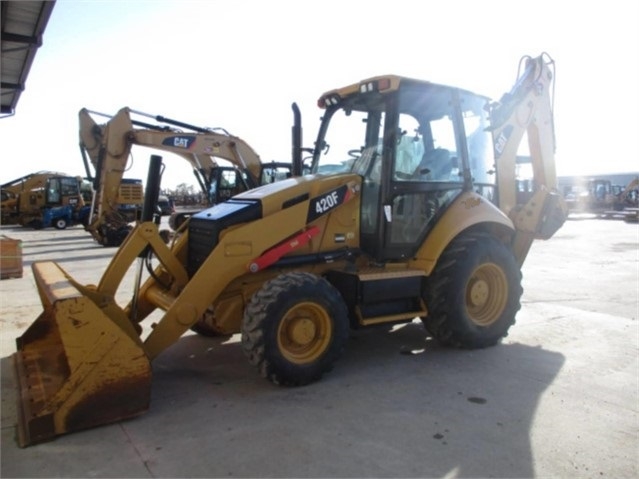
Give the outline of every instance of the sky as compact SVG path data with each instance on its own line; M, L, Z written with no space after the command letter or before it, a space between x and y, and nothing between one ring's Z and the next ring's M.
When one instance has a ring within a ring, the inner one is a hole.
M78 144L78 111L83 108L115 115L122 106L200 126L223 128L249 143L264 161L291 161L292 102L298 103L302 113L305 146L312 146L321 113L315 103L323 92L381 74L397 74L460 87L498 99L515 83L520 57L547 52L555 61L555 125L557 141L556 159L558 175L590 175L639 171L639 156L636 149L639 121L639 2L626 0L538 1L500 0L395 0L391 1L367 0L125 0L57 0L14 115L0 119L0 183L40 170L52 170L85 176ZM160 154L166 160L162 188L195 183L189 164L180 158L136 145L126 177L146 179L150 154Z

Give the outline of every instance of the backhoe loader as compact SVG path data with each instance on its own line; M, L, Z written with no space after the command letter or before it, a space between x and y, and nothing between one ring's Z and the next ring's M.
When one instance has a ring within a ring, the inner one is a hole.
M324 93L317 102L323 113L309 167L310 173L303 176L300 109L294 104L293 177L252 189L192 216L171 245L165 244L151 219L163 158L151 156L142 222L126 237L97 285L80 285L55 262L35 262L32 267L44 311L17 341L17 351L13 356L19 387L19 444L26 446L69 432L132 417L149 409L152 361L200 320L222 334L240 334L243 351L262 376L279 385L300 386L317 380L332 368L347 343L349 329L422 320L428 333L443 345L459 348L482 348L495 345L507 334L520 307L522 265L534 239L548 239L563 225L567 211L556 188L552 94L554 63L547 54L522 58L516 84L498 102L462 89L394 75L379 76ZM526 132L537 190L525 204L517 204L515 175L516 151ZM128 268L142 256L148 270L140 271L128 305L116 304L115 294ZM189 135L170 134L175 145L188 144ZM109 145L109 153L123 158L127 149ZM156 310L150 330L142 321Z
M153 115L124 107L114 116L108 115L83 108L79 113L81 153L88 176L94 178L94 196L92 214L87 229L97 241L105 246L119 246L131 230L131 218L124 217L117 207L117 191L122 195L122 186L118 189L127 165L133 144L173 153L183 158L191 165L196 179L209 205L224 201L234 195L267 182L270 178L265 173L268 164L263 165L257 153L244 141L221 128L213 129L193 125L159 115ZM172 227L177 230L183 221L199 210L177 212L170 221ZM98 125L90 114L110 118L106 124ZM153 119L156 123L134 119L132 115ZM219 165L219 159L230 162L231 166ZM88 162L92 164L95 174L91 174ZM280 168L286 167L284 163L273 164Z
M68 226L83 223L88 216L88 208L85 204L81 189L82 178L78 176L68 176L63 173L49 172L43 171L26 176L3 185L3 224L18 224L36 229L46 228L52 226L58 229L64 229Z
M18 209L18 198L20 194L44 188L48 179L55 176L68 176L64 173L49 171L39 171L21 177L3 184L0 186L0 190L2 195L1 210L1 224L20 224Z
M78 176L52 176L46 180L44 187L21 193L18 197L18 220L21 225L38 229L47 228L52 226L59 230L78 224L84 224L88 217L90 207L85 204L81 189L82 178Z

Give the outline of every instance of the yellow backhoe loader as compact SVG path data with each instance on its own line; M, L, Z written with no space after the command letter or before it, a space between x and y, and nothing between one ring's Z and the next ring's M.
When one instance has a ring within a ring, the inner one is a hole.
M69 176L63 173L40 171L2 185L2 224L18 224L36 229L46 228L52 226L58 229L63 229L71 225L85 223L89 209L85 204L81 189L82 178L78 176Z
M58 229L64 229L68 226L86 223L90 207L85 205L81 189L82 180L81 176L52 176L47 178L44 187L31 190L27 192L20 193L18 197L18 221L22 226L40 229L52 226Z
M114 116L84 109L79 112L80 134L80 147L87 174L94 178L94 196L92 214L87 229L98 242L106 246L119 246L131 230L131 218L123 216L117 204L124 202L121 183L133 146L138 145L172 153L183 158L188 162L209 205L223 201L234 195L270 181L267 168L282 168L287 165L282 163L263 164L255 151L244 141L220 128L215 129L200 127L159 115L153 115L124 107ZM183 211L171 219L172 226L177 230L183 221L196 211ZM91 114L110 118L106 124L98 125ZM229 162L231 166L219 165L219 159ZM95 175L90 175L89 160L95 171ZM152 119L156 123L149 123L146 118ZM141 121L138 117L144 117L146 121Z
M3 184L0 186L1 196L1 224L20 224L19 211L19 195L22 193L27 193L32 191L45 189L48 178L68 176L64 173L49 171L39 171L21 177Z
M163 158L151 156L142 222L127 236L97 285L81 285L54 262L35 262L33 270L44 311L18 340L14 361L19 387L19 442L23 447L69 432L132 417L149 409L152 361L202 319L221 334L240 333L243 351L262 376L277 384L295 386L318 380L340 356L351 328L408 322L420 317L427 331L441 344L459 348L481 348L495 345L507 334L521 305L521 266L534 239L549 239L565 221L566 209L556 187L552 101L553 61L546 55L522 58L517 84L497 102L462 89L391 75L375 77L322 94L317 104L324 110L307 175L302 175L301 121L296 104L293 134L293 177L247 191L192 216L172 245L165 244L151 219ZM525 204L518 204L515 179L516 151L526 131L537 190ZM142 255L148 267L125 306L116 303L115 294L128 269ZM238 142L217 144L217 139L204 144L211 148L228 148L229 156L238 154ZM177 151L188 144L189 135L170 135ZM126 147L108 144L109 154L125 159ZM156 310L158 319L149 332L141 322ZM130 133L125 111L121 113L123 137Z

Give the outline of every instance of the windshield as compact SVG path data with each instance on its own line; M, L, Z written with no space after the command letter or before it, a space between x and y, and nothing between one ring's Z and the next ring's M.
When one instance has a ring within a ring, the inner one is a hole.
M367 114L359 111L349 112L338 108L332 115L329 127L324 137L324 141L320 148L319 160L314 166L313 171L317 173L333 173L350 171L354 161L360 153L365 141Z
M358 96L345 101L339 108L327 110L323 119L319 134L319 139L315 146L316 152L312 169L312 173L336 173L353 171L353 167L357 168L357 161L365 150L374 150L378 153L382 153L382 141L384 125L384 117L385 103L382 96L377 94L370 94L365 96Z

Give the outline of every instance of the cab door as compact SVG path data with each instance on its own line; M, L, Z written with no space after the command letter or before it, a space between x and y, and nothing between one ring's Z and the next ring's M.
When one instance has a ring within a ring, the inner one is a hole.
M457 104L450 88L420 85L399 90L396 115L397 127L392 131L394 138L387 143L392 146L387 153L390 170L388 175L383 204L383 259L388 260L406 259L412 257L442 213L463 190L464 185L463 166L463 143L457 140L463 136L456 109Z

